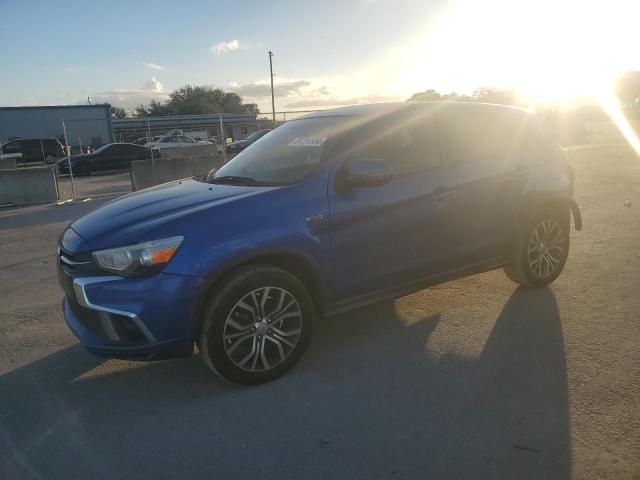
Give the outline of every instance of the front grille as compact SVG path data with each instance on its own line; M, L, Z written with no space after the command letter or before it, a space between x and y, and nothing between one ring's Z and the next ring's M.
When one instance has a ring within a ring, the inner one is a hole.
M92 260L91 252L85 252L73 254L60 247L58 248L57 267L58 279L61 287L67 296L73 300L77 300L73 285L73 279L77 277L96 276L106 275L106 273L98 269Z
M99 272L92 259L91 252L87 252L72 254L59 247L58 263L65 273L71 276L75 276L78 274L86 275L87 274L93 274Z

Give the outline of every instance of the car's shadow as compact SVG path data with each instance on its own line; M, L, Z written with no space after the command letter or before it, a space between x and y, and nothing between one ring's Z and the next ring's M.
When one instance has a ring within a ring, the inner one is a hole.
M319 324L310 350L297 367L281 380L251 388L230 385L212 376L199 358L136 365L103 360L86 354L79 345L68 348L0 377L0 478L251 478L518 478L568 478L570 474L570 446L566 368L561 325L554 295L550 289L532 290L517 289L502 310L479 356L432 355L427 344L440 319L436 313L406 327L399 319L392 301Z

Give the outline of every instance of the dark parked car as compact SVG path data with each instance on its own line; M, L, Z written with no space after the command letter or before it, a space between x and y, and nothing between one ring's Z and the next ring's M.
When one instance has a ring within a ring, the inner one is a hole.
M63 144L55 139L48 138L44 139L20 139L8 141L0 146L1 154L22 154L16 161L17 166L37 163L54 164L56 160L64 156Z
M236 154L242 151L255 142L271 131L271 129L267 129L263 130L259 130L251 134L246 138L242 140L235 141L227 145L226 148L227 153Z
M202 359L217 373L233 382L252 384L273 380L292 367L301 356L311 338L314 320L389 299L470 274L503 268L510 279L526 287L545 287L559 276L568 257L571 214L579 231L583 220L573 197L573 173L562 150L534 115L523 109L484 104L410 103L348 107L311 114L283 125L207 177L177 181L121 197L73 223L63 233L59 245L59 279L66 296L63 307L67 323L90 352L111 357L145 359L190 355L196 342Z
M132 161L151 158L151 149L143 146L126 143L113 143L102 146L90 154L76 155L71 157L71 164L74 175L89 175L94 172L120 170L125 170L129 168ZM57 162L58 169L60 173L65 174L69 173L69 161L66 157ZM159 153L154 152L155 158L159 157Z

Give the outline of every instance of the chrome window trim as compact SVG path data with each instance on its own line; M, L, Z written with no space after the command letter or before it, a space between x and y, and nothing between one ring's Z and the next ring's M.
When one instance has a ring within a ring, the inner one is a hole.
M86 292L85 287L92 284L118 280L122 280L122 277L114 276L100 276L98 277L82 277L73 279L73 287L76 294L77 301L81 306L101 312L125 316L131 319L142 332L149 342L156 342L156 338L140 318L136 314L129 312L106 307L95 304L90 301ZM111 340L120 340L113 326L111 319L106 315L101 315L100 320L105 331Z

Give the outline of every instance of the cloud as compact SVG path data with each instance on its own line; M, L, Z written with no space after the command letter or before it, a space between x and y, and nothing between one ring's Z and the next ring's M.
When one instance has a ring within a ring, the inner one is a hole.
M143 65L148 68L155 70L163 70L165 67L162 66L154 63L148 62L142 62L142 66Z
M320 98L308 98L292 102L285 105L285 108L301 108L318 109L345 106L354 105L386 102L393 101L397 101L398 97L396 97L373 94L359 97L341 98L332 97Z
M241 96L255 98L270 97L271 91L270 81L266 80L261 80L259 81L240 85L236 84L233 84L229 87ZM288 96L300 93L303 88L311 85L311 82L306 80L298 80L290 81L277 79L274 84L274 94L277 96Z
M164 100L168 97L168 93L161 82L153 76L149 81L145 82L140 89L115 89L96 93L91 99L97 103L110 103L114 105L129 109L133 108L141 104L147 104L153 99L160 100Z
M162 84L154 77L143 85L142 90L151 92L162 93L164 92L164 88Z
M227 54L234 51L241 50L249 50L250 47L249 44L241 43L238 39L235 39L224 42L220 42L211 46L210 51L212 54L219 55Z
M367 92L360 92L358 88L349 90L343 81L337 81L330 79L296 79L281 77L275 77L274 90L276 105L276 110L299 109L319 109L343 106L399 100L398 96L384 95ZM241 96L247 101L254 102L258 104L262 111L267 112L272 110L270 101L271 91L269 78L243 84L231 83L228 88Z

